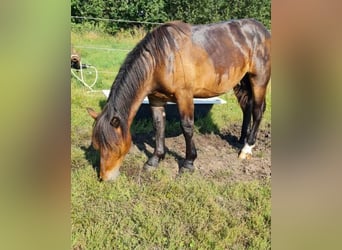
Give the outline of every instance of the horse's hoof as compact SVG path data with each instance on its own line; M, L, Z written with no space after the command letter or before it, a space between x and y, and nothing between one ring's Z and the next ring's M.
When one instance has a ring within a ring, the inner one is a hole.
M192 173L196 170L194 168L190 169L190 168L181 167L179 170L179 174L190 173Z
M151 171L155 170L158 166L159 162L159 158L154 156L153 156L144 164L143 169L147 171Z
M191 173L195 171L195 168L192 162L185 161L183 165L179 168L179 172L180 174L187 173Z
M157 165L155 166L148 164L148 162L146 162L143 167L143 170L148 172L155 171L153 170L157 169Z

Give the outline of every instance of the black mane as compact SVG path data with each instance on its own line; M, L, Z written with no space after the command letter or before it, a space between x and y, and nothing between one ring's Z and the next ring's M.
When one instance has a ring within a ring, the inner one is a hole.
M164 63L164 61L171 52L177 50L177 45L175 41L174 34L170 32L173 28L178 34L186 34L181 23L169 23L162 25L146 35L127 56L118 73L115 79L105 106L102 112L98 117L94 125L94 136L98 144L106 148L113 148L118 140L116 133L113 133L113 127L109 124L113 117L118 117L120 120L120 126L125 137L129 128L127 122L130 109L138 91L143 85L149 73L153 72L155 67Z

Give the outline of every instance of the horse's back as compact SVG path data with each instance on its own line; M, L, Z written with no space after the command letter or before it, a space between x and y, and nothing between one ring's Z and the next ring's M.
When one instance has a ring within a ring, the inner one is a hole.
M201 25L192 25L177 21L166 24L164 27L168 29L173 35L176 50L168 54L165 63L158 72L156 79L160 86L161 92L170 93L169 97L181 90L185 90L195 97L203 98L217 96L222 94L233 88L243 78L246 73L253 71L251 67L255 66L254 59L256 54L260 55L265 58L269 58L270 50L270 35L266 28L256 20L250 19L241 19L211 24Z

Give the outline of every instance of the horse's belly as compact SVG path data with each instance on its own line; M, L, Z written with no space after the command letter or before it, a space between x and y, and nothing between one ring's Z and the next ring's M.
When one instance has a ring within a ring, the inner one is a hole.
M208 77L202 77L195 82L193 88L194 86L193 91L194 97L200 98L204 98L218 96L223 94L227 92L233 88L241 79L243 76L243 74L230 75L227 73L223 73L225 74L212 74L212 75Z
M157 91L153 91L150 95L149 93L149 98L150 102L162 102L164 103L169 101L173 102L177 102L174 100L176 100L175 95L173 93L169 93Z

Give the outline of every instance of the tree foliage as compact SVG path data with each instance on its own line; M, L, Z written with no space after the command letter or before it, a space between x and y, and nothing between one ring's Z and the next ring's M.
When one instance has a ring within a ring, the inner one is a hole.
M102 18L118 20L125 20L143 22L161 23L173 20L182 20L189 23L196 24L202 24L215 22L232 19L245 18L254 18L263 23L266 27L270 28L271 22L271 0L195 0L114 0L110 1L106 0L71 0L71 16L77 16L97 18ZM88 20L72 18L72 23L82 23L86 22L95 25L103 25L106 32L113 33L121 29L131 28L135 26L143 26L148 29L151 27L147 24L127 22L106 22L105 24L99 20Z

